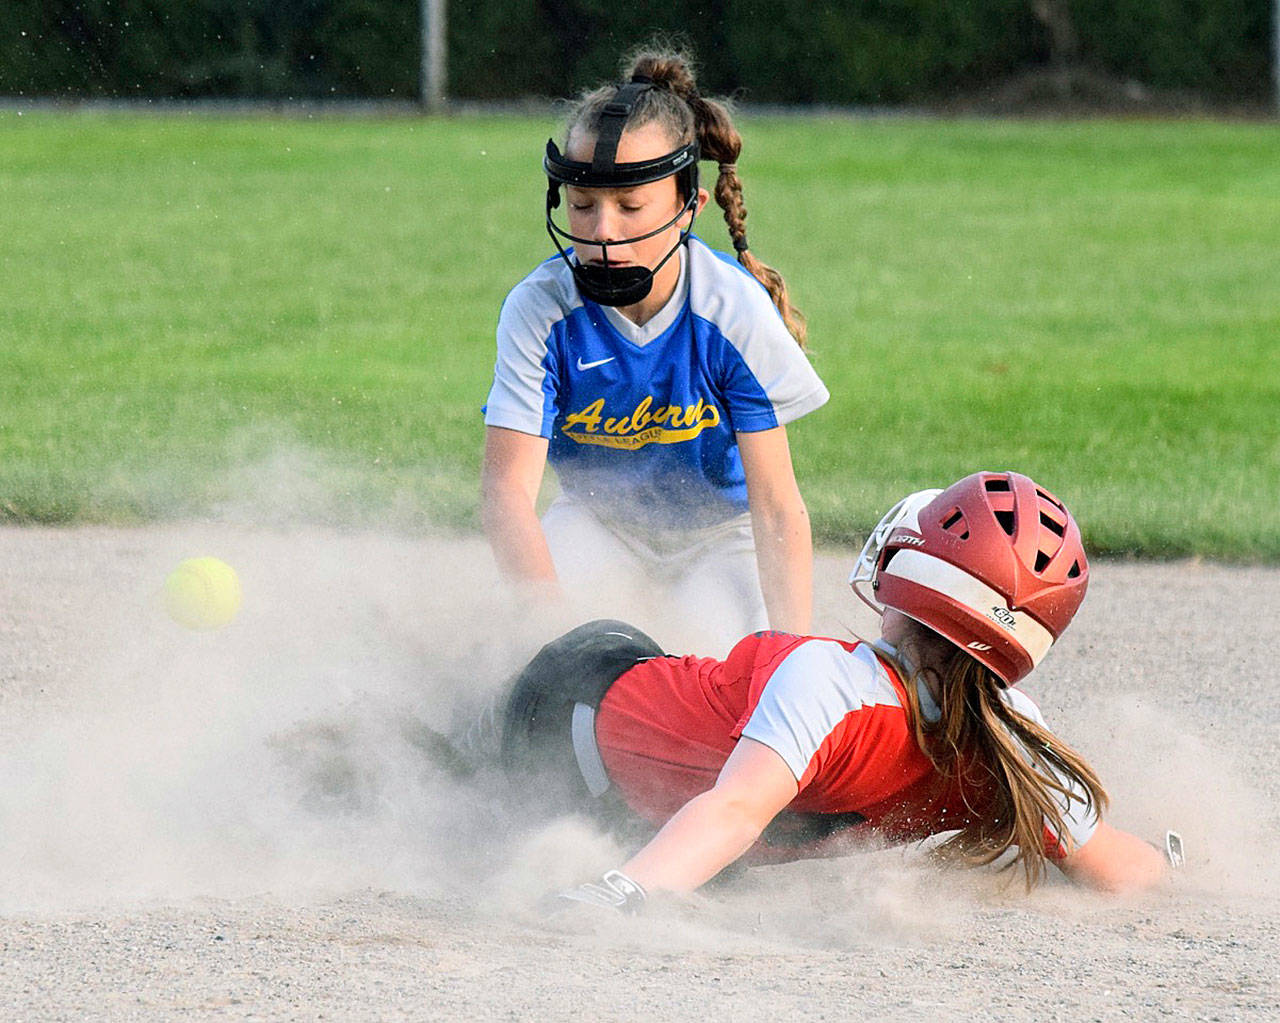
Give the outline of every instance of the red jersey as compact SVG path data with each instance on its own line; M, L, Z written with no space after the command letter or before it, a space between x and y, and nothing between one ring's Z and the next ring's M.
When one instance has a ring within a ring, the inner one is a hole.
M621 675L602 700L595 722L597 744L609 778L633 811L659 827L690 799L711 788L738 739L743 735L770 747L785 761L800 787L787 812L843 816L893 841L908 841L968 826L990 803L978 785L944 778L918 746L907 715L904 682L866 643L765 632L742 639L725 659L660 657L640 664ZM1083 845L1097 823L1074 799L1063 815L1074 840ZM1043 723L1032 701L1014 689L1006 697L1018 711ZM921 703L932 709L932 699L924 691Z

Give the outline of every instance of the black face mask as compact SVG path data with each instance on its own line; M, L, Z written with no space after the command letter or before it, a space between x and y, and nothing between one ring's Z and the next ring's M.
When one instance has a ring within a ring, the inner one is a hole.
M548 140L543 166L548 178L546 205L546 227L556 249L571 270L580 292L587 299L606 306L629 306L643 300L651 292L654 276L689 238L697 208L699 147L695 141L654 160L620 164L615 162L618 140L640 94L653 86L650 79L639 76L619 88L613 99L602 111L593 158L591 162L571 161L563 156L553 141ZM556 225L551 214L560 204L560 185L572 185L585 188L623 188L645 184L677 175L677 189L686 198L682 207L666 224L642 235L609 243L573 236ZM686 213L691 214L689 223L671 249L655 267L618 266L609 264L608 245L627 245L652 237L671 228ZM602 264L584 264L571 257L559 239L602 248Z
M646 298L652 289L654 271L635 266L611 267L606 263L602 265L572 263L571 268L578 289L584 297L604 306L623 307L634 305Z
M689 224L680 234L675 244L653 268L629 265L625 266L610 265L608 252L610 245L630 245L666 231L687 213L696 214L697 196L695 192L672 219L653 231L637 236L609 243L574 236L564 231L554 224L548 210L547 223L548 231L560 255L569 266L579 290L583 296L601 305L616 307L632 305L641 301L650 293L655 275L689 238L692 230L692 215ZM585 263L571 258L560 242L558 235L576 244L587 244L601 248L603 260L601 264Z

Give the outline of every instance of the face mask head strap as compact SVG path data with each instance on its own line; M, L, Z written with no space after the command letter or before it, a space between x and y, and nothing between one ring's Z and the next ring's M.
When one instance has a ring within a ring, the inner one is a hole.
M559 189L562 184L586 188L611 188L634 187L679 174L680 191L687 198L697 192L697 164L699 157L699 146L695 140L668 154L652 160L620 164L612 163L605 168L597 169L595 161L573 161L565 158L552 139L548 139L543 163L548 179L548 205L553 209L558 207L560 200ZM600 152L601 141L597 139L596 156Z
M644 76L635 76L631 81L620 86L612 100L605 105L601 113L592 163L592 171L597 174L615 167L617 146L624 127L641 95L652 86L652 80Z
M679 174L677 185L686 199L698 191L697 168L700 152L696 139L663 156L651 160L620 164L616 162L617 148L624 128L641 96L654 86L651 78L636 74L631 81L619 86L613 98L604 106L599 119L596 142L591 161L573 161L565 158L553 140L548 139L543 165L548 178L548 210L557 208L560 202L559 187L565 185L592 188L634 187Z

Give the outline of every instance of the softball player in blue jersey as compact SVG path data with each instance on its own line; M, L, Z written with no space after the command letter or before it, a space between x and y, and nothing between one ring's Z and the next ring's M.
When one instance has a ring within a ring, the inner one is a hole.
M558 252L510 291L499 317L495 379L485 408L486 436L482 504L485 529L501 569L514 579L605 601L624 578L662 583L670 606L706 620L727 642L764 626L804 634L811 624L812 547L808 516L794 477L785 425L824 404L829 395L803 352L804 320L790 304L782 277L748 252L741 184L735 166L742 142L723 105L700 97L684 56L642 51L622 85L608 85L586 95L570 117L564 152L549 140L544 165L548 178L546 225ZM692 234L693 219L710 195L698 185L698 159L717 161L716 201L723 209L738 260L713 251ZM535 505L547 459L557 472L562 492L539 522ZM567 230L555 222L563 196Z

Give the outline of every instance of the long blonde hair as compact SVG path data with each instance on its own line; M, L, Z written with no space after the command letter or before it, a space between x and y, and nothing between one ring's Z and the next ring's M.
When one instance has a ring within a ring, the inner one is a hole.
M1100 815L1110 801L1097 775L1081 755L1042 726L1013 709L1002 696L1003 684L995 674L952 643L939 671L927 668L911 672L904 667L904 659L916 661L912 647L922 648L947 642L913 620L908 635L899 646L899 657L885 656L904 684L908 713L917 743L944 779L959 781L962 791L977 789L990 793L989 809L936 849L943 858L972 866L990 864L1015 847L1016 855L1006 866L1022 865L1028 890L1043 877L1046 861L1044 829L1048 828L1070 850L1070 837L1063 819L1062 802L1080 796L1069 792L1058 776L1078 781L1088 808ZM927 672L937 685L941 715L936 722L926 721L920 709L918 688Z
M715 200L722 210L739 263L765 287L787 328L803 350L808 332L804 316L790 301L787 285L780 273L756 257L748 248L746 229L747 212L736 164L742 149L742 138L734 126L728 102L701 97L697 88L692 59L685 50L650 44L633 51L624 62L624 81L637 74L650 78L657 88L647 90L638 98L626 127L658 123L677 146L697 138L703 159L716 161L719 171L714 190ZM579 129L597 132L604 107L615 97L616 85L609 84L583 94L570 111L566 136Z

